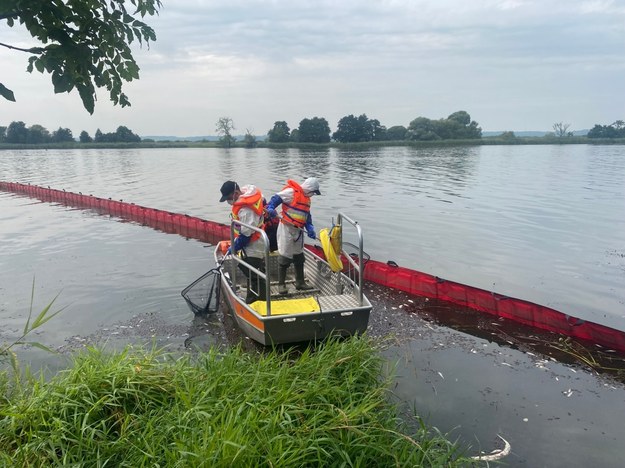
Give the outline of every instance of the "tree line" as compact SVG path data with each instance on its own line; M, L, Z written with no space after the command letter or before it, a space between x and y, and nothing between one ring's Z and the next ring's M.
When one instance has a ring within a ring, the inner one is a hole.
M365 113L358 116L351 114L341 118L338 122L336 131L332 133L326 119L317 117L303 119L297 128L291 130L286 121L276 121L267 134L269 142L274 143L296 142L307 143L328 143L332 140L341 143L349 143L379 141L393 141L404 140L427 141L454 139L479 139L482 135L482 130L466 111L457 111L446 118L435 120L420 116L409 123L408 127L401 126L384 127L378 119L369 119Z
M60 127L56 130L51 132L41 125L35 124L29 127L22 121L12 121L7 128L0 125L0 143L25 144L38 144L51 143L74 142L76 141L70 129ZM93 138L84 129L79 136L80 143L88 143L92 142L101 143L127 143L140 142L141 138L125 126L119 126L115 132L109 133L104 133L99 129L97 129Z
M625 138L625 121L621 120L616 120L613 124L609 125L601 125L597 124L588 132L587 137L590 138L609 138L607 139L616 138Z

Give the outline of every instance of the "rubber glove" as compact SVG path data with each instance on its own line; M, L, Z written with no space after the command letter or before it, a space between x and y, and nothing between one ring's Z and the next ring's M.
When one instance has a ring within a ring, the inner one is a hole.
M312 224L307 223L305 226L308 237L312 239L316 239L316 235L314 227Z
M267 205L266 210L270 218L276 217L277 215L276 209L279 205L283 203L283 201L280 196L276 195L272 196L272 197Z
M235 240L233 245L231 248L233 247L233 252L237 252L241 250L246 246L248 245L250 241L250 237L243 235L239 235Z

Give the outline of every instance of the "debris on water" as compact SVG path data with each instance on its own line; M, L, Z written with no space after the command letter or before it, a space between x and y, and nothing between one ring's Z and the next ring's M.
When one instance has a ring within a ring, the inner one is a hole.
M523 418L523 422L527 422L530 420L527 418Z
M443 375L439 370L438 374L444 381L444 376Z
M567 398L571 396L572 396L573 393L572 389L568 389L568 390L562 392Z

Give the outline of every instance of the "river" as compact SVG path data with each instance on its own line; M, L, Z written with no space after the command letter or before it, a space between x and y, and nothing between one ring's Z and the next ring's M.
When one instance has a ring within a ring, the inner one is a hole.
M536 303L625 331L625 147L585 145L487 146L418 149L399 147L365 150L229 149L28 150L0 152L0 180L34 184L107 197L227 223L228 207L218 202L220 185L227 179L258 185L268 197L281 189L286 178L319 177L323 195L313 198L312 212L317 229L328 226L339 210L359 222L364 230L366 252L375 260L395 260L399 265ZM31 285L35 282L34 311L38 311L58 293L57 306L67 308L35 337L55 347L95 332L121 335L133 324L118 325L132 317L152 315L186 332L193 320L178 292L210 266L211 251L200 244L129 223L112 222L108 217L0 192L0 317L2 342L18 335L30 307ZM506 376L507 364L494 375L490 365L515 352L461 333L457 347L449 346L437 353L437 366L426 366L419 357L432 352L434 338L402 346L400 374L423 374L427 367L432 375L398 387L400 399L429 407L434 423L447 432L462 424L461 437L484 439L489 431L506 430L497 419L511 416L500 409L490 416L487 432L477 414L491 403L523 388L536 361L520 354L510 358L527 370ZM610 430L597 427L593 445L607 455L600 466L609 466L623 454L604 433ZM535 461L548 459L549 443L533 454L526 445L511 464L536 466ZM458 390L448 389L450 400L441 400L451 382L464 379L470 395L481 395L477 407L474 398L463 403ZM606 387L589 375L577 386L592 394ZM613 398L623 406L623 389L615 389L594 404L604 405ZM467 361L476 347L495 360ZM518 437L528 426L520 414L518 426L507 427ZM571 436L567 439L573 460L581 460L574 450L579 438ZM560 383L570 371L564 365L552 371ZM580 426L595 424L591 404ZM541 395L541 404L566 395L547 396ZM562 406L552 411L560 417L568 411ZM435 400L421 396L426 390L436 396ZM471 373L481 377L467 385ZM440 379L433 394L432 379ZM617 420L605 424L618 428ZM565 461L567 457L559 453L557 460Z

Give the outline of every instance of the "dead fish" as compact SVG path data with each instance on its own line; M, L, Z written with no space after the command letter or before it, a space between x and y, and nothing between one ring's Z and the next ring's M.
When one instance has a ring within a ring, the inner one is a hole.
M490 454L486 455L480 455L471 457L472 459L480 461L494 461L499 460L505 457L510 453L511 449L511 445L502 437L499 434L498 436L504 443L504 448L500 450L499 449L493 450Z

